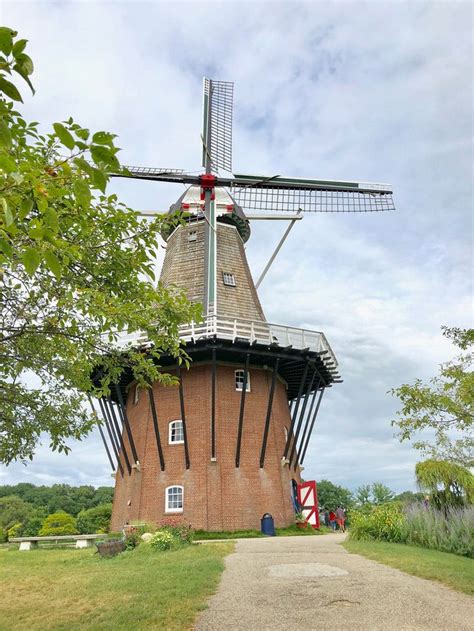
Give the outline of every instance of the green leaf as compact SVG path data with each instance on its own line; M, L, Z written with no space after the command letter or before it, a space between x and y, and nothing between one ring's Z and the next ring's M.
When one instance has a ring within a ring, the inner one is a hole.
M35 90L29 78L28 74L22 66L18 64L13 65L13 70L16 72L23 78L30 88L33 94L35 94Z
M6 27L0 27L0 51L4 53L7 57L12 52L13 44L13 38L17 33L10 28Z
M75 132L78 137L85 141L87 141L87 140L89 136L89 130L85 128L80 128L75 131Z
M106 176L102 170L93 168L92 176L92 180L94 187L98 189L104 193L106 188L107 180Z
M23 39L21 39L14 43L12 48L12 52L15 57L19 54L22 53L25 48L28 41L29 40Z
M100 131L98 132L97 132L93 135L92 142L98 144L112 145L113 141L116 136L115 134L107 133L109 132Z
M10 259L13 255L13 249L11 245L6 239L2 238L0 238L0 250Z
M54 253L50 251L46 251L44 254L45 261L48 267L57 279L58 281L61 277L62 273L62 266L60 261Z
M10 173L14 171L17 167L16 163L9 156L4 153L0 153L0 171L2 171L6 173Z
M45 225L55 232L57 232L59 227L58 221L58 217L56 212L50 205L44 214L44 221Z
M27 54L21 53L16 56L16 60L18 65L22 68L27 75L31 75L33 73L34 69L33 61L32 60Z
M10 131L5 121L0 119L0 146L4 147L9 148L11 144L11 140L12 140Z
M89 206L91 198L91 192L89 186L85 180L79 179L74 182L74 191L78 202L83 208L87 208Z
M11 225L13 223L14 219L13 215L11 211L5 198L0 198L0 204L2 207L4 213L5 219L5 224L7 227Z
M2 77L0 77L0 92L2 92L13 100L16 101L23 102L22 98L20 93L14 84L8 81Z
M73 136L70 133L61 123L53 123L53 127L61 143L69 149L71 150L74 149L75 143Z
M33 209L34 203L32 199L23 199L20 205L20 209L18 215L21 220L25 219L31 211Z
M91 147L91 154L94 161L97 165L103 163L111 167L118 168L119 164L118 160L113 154L110 148L102 145L95 145Z
M84 158L80 157L74 159L74 163L84 172L88 174L88 175L92 177L94 169Z
M29 247L22 252L21 258L24 265L25 269L29 276L32 276L35 272L40 264L41 258L40 252L35 248Z

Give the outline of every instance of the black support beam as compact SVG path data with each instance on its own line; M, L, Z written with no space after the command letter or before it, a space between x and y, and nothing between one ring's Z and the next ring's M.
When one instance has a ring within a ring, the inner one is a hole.
M216 350L214 347L212 350L212 365L211 388L211 459L216 460L216 439L215 422L216 400L216 368L217 370L216 361Z
M117 396L119 403L119 408L122 418L123 424L124 424L131 449L133 458L135 464L139 464L139 460L130 426L126 409L122 396L120 388L116 383L115 388Z
M165 464L161 441L158 423L157 414L154 397L153 388L151 385L148 389L148 393L154 429L156 443L159 456L161 472L165 470Z
M124 469L122 463L120 459L120 450L116 442L116 438L114 432L111 419L109 419L106 409L105 402L102 398L98 399L102 415L104 419L107 431L109 436L113 451L117 461L117 466L123 478L124 473Z
M247 386L249 366L250 357L250 353L247 353L246 356L244 372L244 378L242 387L240 408L238 430L236 452L235 466L238 468L240 465L240 459L242 436L243 426L245 407L245 402Z
M293 408L293 413L287 438L284 451L283 458L286 459L291 442L294 428L303 391L309 366L309 360L306 360L303 376L301 381L296 402Z
M265 424L260 457L260 468L264 467L265 456L270 422L271 417L274 394L278 373L279 362L279 358L277 358L274 368L272 378L269 395Z
M303 464L307 449L309 442L314 426L319 409L324 392L325 388L322 388L319 397L314 413L306 440L306 442L301 453L300 464Z
M301 438L299 447L297 447L294 469L296 470L298 464L299 458L299 454L301 453L301 449L305 442L309 426L311 421L315 403L318 397L318 391L321 384L320 381L313 393L312 399L309 410L307 415L305 424Z
M93 412L93 414L97 422L97 426L109 461L112 471L115 472L115 466L113 460L111 456L107 442L101 426L101 423L98 416L91 397L88 394L88 400Z
M305 397L300 414L289 458L289 466L290 468L294 457L302 426L303 426L304 417L310 396L317 373L317 369L314 368L312 376L307 389Z
M131 474L131 466L126 447L125 443L123 439L123 434L120 428L111 399L104 399L104 405L106 409L109 413L118 438L122 453L123 453L128 473Z
M183 428L184 449L185 455L185 461L186 469L190 469L190 460L187 433L185 413L184 396L183 382L181 368L178 363L177 370L179 381L179 396L181 412L181 417Z

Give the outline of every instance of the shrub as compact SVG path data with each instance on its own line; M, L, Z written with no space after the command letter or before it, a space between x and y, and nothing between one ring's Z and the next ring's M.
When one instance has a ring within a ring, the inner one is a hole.
M4 528L0 527L0 543L5 543L7 540L7 532Z
M162 521L160 526L160 530L165 530L171 533L175 537L183 544L189 544L193 541L194 537L194 531L191 525L187 524L171 518Z
M175 546L177 542L177 538L173 535L171 531L167 529L158 530L153 536L149 543L150 546L154 549L163 551L168 550Z
M41 529L45 518L38 516L32 516L28 521L22 531L23 536L37 536Z
M23 524L21 523L17 523L7 530L8 539L10 539L21 536L23 531Z
M80 511L78 515L76 524L79 531L82 534L106 533L109 531L112 508L112 503L104 504L85 510Z
M365 540L370 539L381 540L391 542L400 542L402 539L402 535L405 519L400 503L396 502L392 502L373 507L369 510L354 510L350 511L350 518L351 522L350 537L357 540Z
M56 536L78 534L78 531L76 527L76 521L72 515L64 512L58 512L50 515L45 519L39 533L40 536Z

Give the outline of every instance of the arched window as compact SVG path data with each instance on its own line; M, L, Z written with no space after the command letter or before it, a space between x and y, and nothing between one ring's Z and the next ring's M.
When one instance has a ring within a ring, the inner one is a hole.
M169 423L169 444L180 444L184 443L184 436L183 425L182 420L174 420Z
M242 391L243 389L245 371L243 370L236 370L235 373L235 389L238 391ZM250 384L250 372L248 372L247 375L246 392L250 392L251 391Z
M184 503L183 501L184 497L184 487L180 486L171 486L166 488L165 495L165 512L182 512Z

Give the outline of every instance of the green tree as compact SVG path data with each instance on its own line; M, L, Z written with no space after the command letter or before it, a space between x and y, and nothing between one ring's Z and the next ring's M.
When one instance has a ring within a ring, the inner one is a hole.
M317 483L318 503L320 507L329 510L337 508L339 506L347 507L351 505L353 500L351 492L347 489L341 486L336 485L329 481L323 479Z
M372 488L373 504L378 505L383 504L392 501L394 498L394 494L385 484L378 482L372 483Z
M169 384L175 380L158 369L161 354L172 354L180 363L186 356L178 336L178 325L200 318L200 307L190 305L182 292L155 284L153 266L161 229L183 220L178 218L146 221L106 191L110 177L121 170L114 134L102 131L92 133L71 119L53 124L50 133L41 134L37 123L28 123L16 108L23 100L14 78L24 79L30 87L33 62L25 52L26 41L10 28L0 27L0 298L2 306L0 322L0 462L31 459L41 432L49 435L51 449L68 452L67 439L80 439L91 430L95 420L84 407L85 393L104 394L124 369L130 370L142 388L156 380ZM125 332L131 334L141 332L151 341L146 353L139 347L119 347L119 336ZM92 374L98 366L97 378L93 383ZM31 386L31 374L37 381Z
M76 521L73 516L65 512L58 512L50 515L45 519L39 532L39 536L51 536L58 535L56 536L79 534L76 525Z
M439 375L431 379L428 385L417 379L413 385L405 384L397 388L391 389L391 393L401 399L402 407L398 414L399 418L392 421L392 425L398 427L399 431L397 435L401 442L422 434L421 439L414 443L414 447L438 460L448 460L466 466L472 466L474 462L474 437L473 433L474 411L474 371L472 370L474 355L472 348L474 344L474 329L463 329L442 327L443 335L451 340L462 352L453 360L441 365ZM422 438L425 430L434 431L434 441Z
M18 523L24 524L29 518L33 511L33 507L29 504L23 501L21 498L14 495L0 497L0 527L7 530Z
M474 502L474 477L468 469L452 462L430 459L416 464L415 470L417 482L420 488L430 494L431 502L438 508L446 510L450 507L462 506L470 504Z
M104 533L109 531L110 522L112 511L112 503L107 504L103 504L80 512L77 517L77 528L81 534L85 534Z
M355 495L355 501L358 506L362 506L371 504L371 487L368 483L367 485L362 485L356 490Z
M396 495L394 498L394 500L403 504L411 504L423 501L424 497L424 494L420 492L405 491Z

